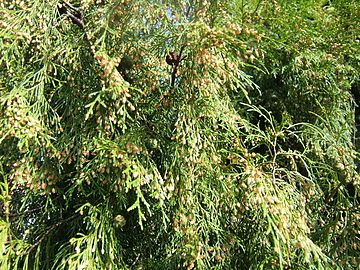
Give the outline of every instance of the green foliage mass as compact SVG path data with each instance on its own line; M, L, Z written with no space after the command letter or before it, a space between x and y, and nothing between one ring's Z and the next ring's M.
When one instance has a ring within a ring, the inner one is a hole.
M358 154L360 147L360 85L359 81L360 3L355 0L268 0L191 1L187 0L74 0L69 3L63 0L2 0L0 8L0 269L294 269L356 269L359 264L359 227L360 223ZM179 61L169 66L165 60L170 52L181 53Z

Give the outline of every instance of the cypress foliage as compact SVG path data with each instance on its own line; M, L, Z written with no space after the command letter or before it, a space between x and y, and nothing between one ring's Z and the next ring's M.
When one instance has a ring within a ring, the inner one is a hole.
M359 252L359 146L360 106L359 73L360 6L357 1L283 0L170 1L142 0L49 0L5 0L0 2L0 269L332 269L356 269L360 263Z

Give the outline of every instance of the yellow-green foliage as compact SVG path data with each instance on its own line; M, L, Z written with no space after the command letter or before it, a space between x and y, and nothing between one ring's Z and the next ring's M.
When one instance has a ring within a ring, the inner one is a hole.
M359 264L359 176L358 164L360 114L355 105L360 103L359 76L359 5L358 1L282 0L170 1L148 0L49 0L2 0L0 7L0 269L297 269L355 269ZM181 61L169 66L165 60L171 51L181 53Z

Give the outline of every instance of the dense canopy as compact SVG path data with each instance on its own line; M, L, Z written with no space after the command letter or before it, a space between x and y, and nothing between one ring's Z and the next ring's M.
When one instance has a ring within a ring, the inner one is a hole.
M356 269L360 262L359 154L360 144L360 67L360 3L355 0L205 0L1 0L0 5L0 269L237 269Z

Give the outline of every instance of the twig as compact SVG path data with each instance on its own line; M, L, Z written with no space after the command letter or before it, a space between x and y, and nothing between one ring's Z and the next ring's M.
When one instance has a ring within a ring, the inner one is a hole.
M39 240L35 243L25 252L21 255L27 255L43 241L51 232L64 223L67 222L72 219L78 216L80 216L80 213L77 213L53 225L43 234Z
M359 212L360 212L360 208L358 208L354 206L355 207L347 208L334 208L338 211L351 212L356 212L354 213Z
M66 5L72 9L77 11L77 8L76 8L68 2L64 0L61 1L66 4Z
M277 145L277 135L275 135L275 140L273 144L273 149L274 153L272 154L274 154L272 162L272 168L273 166L272 171L273 169L272 174L274 184L276 181L276 162L277 156L278 154L276 149Z
M189 22L191 20L188 18L190 13L191 7L192 7L190 3L186 12L186 16L185 14L186 20L187 18Z
M73 22L83 29L85 28L85 26L83 22L84 21L79 19L71 13L69 12L67 12L67 14L73 21Z
M14 214L10 213L0 212L0 216L16 217L23 215L25 215L31 213L32 213L45 207L43 206L33 209L25 211L21 213L18 213Z
M183 51L186 45L183 45L180 50L179 55L179 60L174 63L174 66L171 77L171 86L174 87L176 75L178 66L179 66L180 62L184 59L185 59L185 57L181 58L182 54Z
M138 255L135 259L134 261L129 268L131 269L136 263L139 259L141 254L138 254Z
M87 41L89 45L90 54L94 57L95 53L88 33L86 30L85 24L83 19L83 15L81 11L79 11L79 9L75 7L66 1L64 0L62 0L60 4L61 5L63 5L65 9L63 14L70 18L73 23L77 25L83 30Z
M46 206L44 205L33 209L32 209L25 211L24 211L21 213L10 213L0 212L0 216L7 216L11 218L20 216L35 212L39 210L40 210ZM63 195L59 195L57 196L51 200L55 201Z
M258 0L258 1L257 5L255 9L252 13L253 14L255 14L257 11L259 7L261 2L262 2L262 0Z
M85 27L82 14L77 8L73 6L69 3L67 1L63 0L62 2L58 4L58 7L60 14L63 14L69 17L73 23L77 25L81 28L84 29Z

